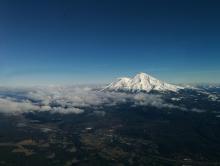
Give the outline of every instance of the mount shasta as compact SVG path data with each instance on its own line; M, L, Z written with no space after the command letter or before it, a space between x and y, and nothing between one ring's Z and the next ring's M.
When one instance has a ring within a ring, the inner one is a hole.
M138 74L132 78L126 77L118 78L118 80L110 84L103 89L103 90L118 91L138 92L142 92L141 91L145 92L149 92L153 90L156 91L171 91L176 92L181 89L185 89L183 87L171 84L165 82L155 78L145 73L140 73Z

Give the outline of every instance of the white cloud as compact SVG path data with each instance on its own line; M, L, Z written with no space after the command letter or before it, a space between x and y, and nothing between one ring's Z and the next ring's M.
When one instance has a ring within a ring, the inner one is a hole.
M10 101L12 100L4 99L0 98L0 112L5 113L21 113L25 112L32 111L40 110L40 106L33 105L32 103L26 101L22 102Z
M54 112L66 114L71 113L79 114L84 112L84 110L77 108L74 107L70 108L56 107L52 109L53 111Z
M5 90L3 94L0 88L0 112L7 113L21 113L31 111L49 111L52 113L65 113L63 114L72 113L79 114L84 112L84 108L87 107L99 108L105 106L112 106L123 103L129 102L133 102L135 106L151 106L159 108L173 108L180 109L184 110L184 108L173 105L174 104L165 103L161 96L157 95L142 93L136 94L132 94L112 92L105 92L95 91L88 87L57 87L54 86L41 88L38 87L26 89L19 89Z

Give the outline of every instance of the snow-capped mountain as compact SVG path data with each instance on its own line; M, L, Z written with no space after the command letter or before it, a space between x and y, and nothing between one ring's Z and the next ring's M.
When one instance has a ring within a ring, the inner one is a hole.
M176 92L181 89L185 89L182 87L170 84L167 83L159 80L145 73L140 73L135 76L136 77L131 78L125 77L119 78L117 81L110 84L102 90L119 91L124 91L137 92L142 91L149 92L153 90L160 91L171 91Z

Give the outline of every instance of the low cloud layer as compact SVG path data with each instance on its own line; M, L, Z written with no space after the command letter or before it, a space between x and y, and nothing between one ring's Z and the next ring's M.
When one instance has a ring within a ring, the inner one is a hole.
M84 112L84 109L90 107L98 109L107 106L114 106L118 104L122 104L128 102L133 103L133 106L151 106L159 108L167 108L184 109L169 103L165 103L163 99L158 95L146 94L142 93L138 94L132 94L112 92L102 92L93 90L89 87L49 87L41 88L37 88L21 89L0 89L0 112L9 114L14 113L23 113L31 111L49 111L52 113L61 113L65 114L72 113L79 114Z

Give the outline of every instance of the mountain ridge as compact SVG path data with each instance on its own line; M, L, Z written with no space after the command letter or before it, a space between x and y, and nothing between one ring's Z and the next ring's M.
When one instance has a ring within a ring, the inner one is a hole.
M126 77L122 77L118 78L116 82L111 83L102 90L119 91L123 91L138 92L142 91L149 92L153 90L158 91L171 91L176 92L181 89L184 89L184 87L179 86L167 83L156 78L148 74L141 72L140 72L132 78Z

